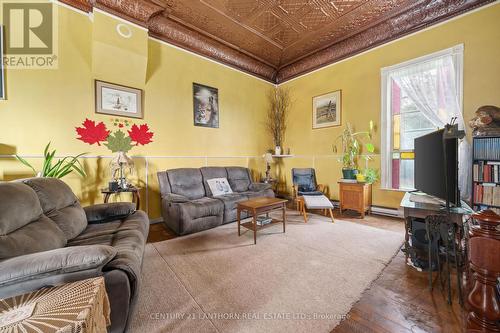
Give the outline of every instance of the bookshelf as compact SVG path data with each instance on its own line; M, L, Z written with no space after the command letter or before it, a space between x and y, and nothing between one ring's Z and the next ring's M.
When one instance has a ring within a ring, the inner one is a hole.
M473 136L473 161L472 174L473 186L472 201L474 210L491 209L500 215L500 135L492 135L488 136Z

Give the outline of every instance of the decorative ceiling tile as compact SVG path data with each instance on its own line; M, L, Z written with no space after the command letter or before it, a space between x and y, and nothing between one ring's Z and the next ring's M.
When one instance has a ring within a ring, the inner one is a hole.
M494 1L490 0L188 0L60 0L81 10L90 11L96 7L149 28L150 35L237 68L272 82L281 82L384 43Z

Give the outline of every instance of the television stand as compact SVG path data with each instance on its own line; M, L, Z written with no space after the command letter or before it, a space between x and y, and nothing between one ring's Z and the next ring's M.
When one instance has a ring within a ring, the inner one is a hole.
M465 258L466 238L464 217L473 214L472 210L463 200L460 207L452 207L448 210L440 204L424 202L416 202L410 199L417 194L407 192L404 196L400 205L403 209L405 222L405 239L403 252L405 253L406 263L409 264L409 258L410 254L418 253L417 244L413 244L413 240L416 236L413 233L412 226L414 221L419 220L425 220L427 225L428 218L432 216L440 216L444 217L448 225L451 226L454 233L453 238L455 245L456 252L460 258L459 262L464 263L466 262ZM461 268L457 264L457 276L462 274ZM432 282L430 282L430 289L432 289ZM432 275L432 267L429 268ZM426 238L429 239L429 234ZM412 237L412 242L409 241ZM429 242L427 241L426 248ZM416 195L420 197L422 195Z

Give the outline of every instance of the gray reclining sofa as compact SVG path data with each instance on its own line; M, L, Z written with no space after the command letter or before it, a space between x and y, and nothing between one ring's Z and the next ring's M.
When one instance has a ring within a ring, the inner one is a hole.
M0 299L9 297L48 286L99 276L104 277L111 308L111 325L107 330L112 333L125 331L138 293L143 255L149 228L149 219L143 211L136 211L133 203L119 203L101 204L82 208L76 196L63 181L53 178L32 178L14 182L0 182Z
M251 178L249 169L242 167L204 167L200 168L181 168L158 172L158 178L160 187L162 215L167 226L180 236L216 227L222 224L236 221L237 217L236 206L238 202L257 197L274 197L274 193L269 184L254 183ZM214 178L227 178L233 192L232 194L214 197L206 181Z

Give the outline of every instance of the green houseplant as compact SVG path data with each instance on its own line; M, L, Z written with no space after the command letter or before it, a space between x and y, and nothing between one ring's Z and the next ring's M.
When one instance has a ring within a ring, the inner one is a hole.
M335 153L338 151L337 146L338 141L341 141L342 155L340 159L343 165L342 171L344 179L356 179L356 174L358 173L357 164L357 159L364 146L367 152L372 153L376 150L371 142L374 126L373 121L369 121L369 131L363 131L355 132L351 124L347 123L341 135L337 137L333 146L333 150ZM363 145L363 140L366 141Z
M28 162L24 159L18 155L16 155L16 159L26 166L32 169L34 173L37 177L43 177L62 178L67 175L75 171L83 177L87 176L81 164L77 159L86 153L79 154L75 156L68 156L61 159L55 160L56 150L50 151L50 141L46 146L44 150L44 159L42 169L38 171Z

